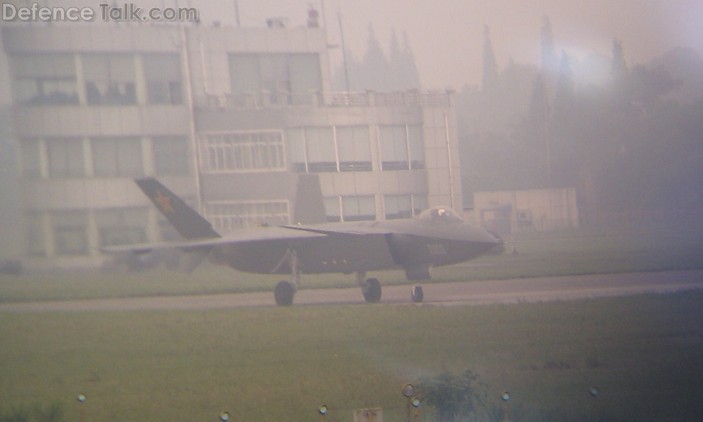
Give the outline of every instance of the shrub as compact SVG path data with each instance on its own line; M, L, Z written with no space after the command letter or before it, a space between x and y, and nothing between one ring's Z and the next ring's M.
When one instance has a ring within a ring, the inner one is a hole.
M436 409L436 417L439 422L448 422L469 420L477 417L485 411L486 386L480 382L478 374L470 370L466 370L458 374L444 372L434 377L421 379L418 385L419 394L424 403Z

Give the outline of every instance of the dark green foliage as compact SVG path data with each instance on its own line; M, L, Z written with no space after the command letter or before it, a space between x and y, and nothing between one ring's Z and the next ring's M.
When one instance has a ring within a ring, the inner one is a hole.
M64 413L64 407L59 403L52 403L44 407L37 407L35 410L36 420L39 422L60 422L65 420Z
M65 420L65 413L63 405L59 403L52 403L45 406L37 405L31 410L25 407L15 407L8 409L4 409L0 408L0 422L61 422Z
M13 408L9 410L3 410L0 414L0 422L30 422L30 412L25 408Z
M700 188L703 178L699 165L703 159L703 125L703 59L693 51L678 49L646 64L627 64L627 46L614 39L610 56L571 57L562 51L561 62L557 67L549 20L545 18L542 29L542 67L526 67L515 73L520 66L512 62L504 69L487 73L497 76L490 93L483 89L465 89L457 97L457 114L462 163L464 198L469 199L474 192L567 187L576 187L582 221L599 225L609 224L615 217L645 225L653 220L675 220L698 214L703 204ZM494 59L484 53L484 68L494 69Z
M356 59L350 50L345 52L345 61L334 71L333 82L334 90L355 91L368 91L387 92L413 90L421 89L419 75L412 50L406 34L403 34L402 43L398 40L396 33L392 31L389 49L390 53L387 58L371 24L369 25L366 49L361 59Z
M479 376L471 370L466 370L457 375L449 372L444 372L434 377L421 379L418 388L423 402L436 409L436 417L438 421L443 422L461 421L476 417L485 411L486 386L479 381Z

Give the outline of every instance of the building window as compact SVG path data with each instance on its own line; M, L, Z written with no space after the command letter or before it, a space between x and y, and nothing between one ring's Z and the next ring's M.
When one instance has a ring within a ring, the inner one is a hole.
M179 233L175 229L171 223L160 215L159 214L158 223L158 229L160 240L165 242L170 241L177 241L183 239Z
M88 246L87 227L87 214L82 211L61 211L52 213L52 224L54 236L55 250L56 255L64 256L77 255L87 255L89 250Z
M147 242L146 225L148 218L148 212L146 208L125 208L123 209L118 209L100 210L95 212L95 216L99 237L99 245L103 247L128 244L135 244Z
M289 207L287 201L251 202L235 202L223 201L221 202L209 202L205 204L205 216L212 224L215 229L220 232L227 232L243 228L249 228L270 225L282 225L289 224Z
M314 96L322 90L322 80L320 68L320 62L318 54L307 53L309 54L288 54L290 86L294 105L312 105Z
M281 131L255 131L251 132L239 132L207 134L201 137L200 148L201 169L206 172L227 172L285 170L285 157L283 137Z
M307 167L308 172L334 172L338 171L335 143L332 127L307 127L305 130L305 136Z
M334 136L334 131L333 127L306 127L304 128L296 128L288 130L288 134L290 153L290 159L293 169L300 172L337 172L339 168L338 166L337 153Z
M413 215L418 215L429 208L427 196L425 195L412 195L411 198L412 199Z
M33 256L46 256L46 242L44 230L43 214L31 212L24 215L24 219L27 251L28 255Z
M328 223L329 222L341 222L340 197L332 197L330 198L324 198L323 203Z
M152 137L152 147L155 171L157 175L163 176L172 175L189 175L189 160L187 137Z
M304 173L304 172L308 172L305 133L305 128L292 128L287 131L288 145L289 158L292 171Z
M364 195L362 196L339 196L324 198L323 202L328 222L353 221L371 221L376 220L375 197L372 195Z
M337 127L310 127L289 129L288 134L289 156L293 171L314 173L319 172L360 171L372 171L371 149L368 126L339 126Z
M125 105L136 104L135 73L134 55L116 54L85 54L82 58L87 103L91 105Z
M79 103L75 62L72 54L55 54L25 55L10 55L10 62L14 80L13 88L16 103L26 105L75 105Z
M427 208L427 197L423 195L405 194L407 195L385 195L384 197L385 219L395 219L408 218L419 214Z
M401 170L420 169L424 168L424 145L422 135L422 128L419 126L395 125L380 126L379 134L380 140L381 166L382 170Z
M312 100L311 92L319 92L322 86L318 54L301 54L230 54L229 59L230 73L232 92L235 96L253 95L259 104L270 105L311 104Z
M176 105L183 104L183 87L180 57L176 54L152 54L143 56L144 70L147 88L148 104L171 104Z
M413 170L425 168L424 157L424 144L421 126L413 125L407 127L409 156L411 168Z
M142 144L140 138L124 137L126 138L96 138L91 140L92 153L95 177L139 177L144 175Z
M396 219L409 218L413 215L411 195L386 195L384 197L385 219Z
M336 144L338 148L339 166L340 171L372 171L372 163L369 130L368 126L338 126L336 129Z
M376 219L375 208L375 199L373 195L367 196L350 196L342 197L342 213L344 221L363 221L374 220Z
M405 170L409 169L409 156L406 138L406 130L405 126L380 126L380 140L381 166L382 170Z
M41 142L37 139L23 139L20 143L21 167L21 173L24 178L38 178L42 176Z
M83 146L83 140L75 138L55 138L46 140L49 175L52 178L68 178L83 177L85 174L85 170Z

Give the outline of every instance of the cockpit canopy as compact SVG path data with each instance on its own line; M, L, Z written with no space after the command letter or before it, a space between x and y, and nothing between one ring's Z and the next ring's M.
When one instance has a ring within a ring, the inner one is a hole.
M435 222L448 223L463 223L463 219L459 215L457 212L448 207L441 206L437 206L426 210L419 214L416 218L421 221Z

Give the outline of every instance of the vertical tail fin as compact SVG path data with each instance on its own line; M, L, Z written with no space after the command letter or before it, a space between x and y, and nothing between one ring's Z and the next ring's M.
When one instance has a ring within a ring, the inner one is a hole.
M212 227L210 223L181 199L154 178L143 178L134 180L144 193L156 206L178 233L186 239L207 238L212 238L221 237Z
M294 207L293 224L318 224L327 222L324 206L323 197L318 174L298 174L296 194L294 202Z

